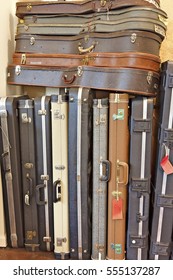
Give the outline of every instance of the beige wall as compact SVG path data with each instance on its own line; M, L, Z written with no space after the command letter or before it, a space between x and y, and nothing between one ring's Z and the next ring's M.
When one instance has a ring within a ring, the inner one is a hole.
M160 56L162 61L171 60L173 60L173 0L160 0L161 8L166 12L168 16L168 20L167 33L166 37L161 46Z

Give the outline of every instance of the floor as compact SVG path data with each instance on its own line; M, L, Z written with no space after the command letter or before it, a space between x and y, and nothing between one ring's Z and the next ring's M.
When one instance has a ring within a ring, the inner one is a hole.
M54 253L52 252L31 252L27 251L23 248L16 249L10 248L6 247L8 248L0 248L0 260L55 260Z

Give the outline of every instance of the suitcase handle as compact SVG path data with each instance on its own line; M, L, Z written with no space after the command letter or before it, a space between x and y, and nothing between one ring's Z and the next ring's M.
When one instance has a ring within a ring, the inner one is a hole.
M128 181L129 169L128 164L124 162L120 162L118 159L117 164L118 166L122 166L123 168L123 173L124 177L123 175L123 181L119 181L118 183L120 184L127 185ZM119 177L119 174L116 176Z
M80 54L87 53L91 52L95 47L95 43L93 44L89 47L85 49L81 46L81 43L78 47L78 51L79 49Z
M109 181L110 177L110 162L107 160L101 160L100 163L100 179L101 181L105 181L105 182ZM104 167L105 165L105 174L103 174Z
M143 193L141 194L144 198L145 196L145 202L144 213L143 217L139 212L137 215L137 220L138 222L142 221L144 222L148 219L149 215L149 194L147 193Z
M64 81L66 84L70 84L74 82L76 78L76 74L75 74L70 78L68 79L67 75L63 75L63 77L62 77Z
M53 185L53 202L55 203L61 201L61 180L59 179L55 181Z
M31 197L32 195L33 183L32 178L31 178L29 173L26 174L26 179L28 180L29 184L29 193Z
M42 200L44 201L40 200L40 189L44 188L47 186L44 184L39 184L41 185L37 185L36 188L36 201L37 205L40 205L41 206L46 204L46 201Z

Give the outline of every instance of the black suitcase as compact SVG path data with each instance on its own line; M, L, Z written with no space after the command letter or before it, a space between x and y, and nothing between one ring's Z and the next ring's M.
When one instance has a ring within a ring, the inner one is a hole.
M71 259L91 259L91 209L92 173L92 116L93 92L89 89L79 88L69 89L69 125L68 131L69 135L68 148L69 152L68 156L69 158L68 162L69 166L69 220L70 226L70 255Z
M24 240L25 248L32 251L35 251L39 249L39 234L38 232L40 223L38 219L38 212L36 198L36 148L35 144L34 121L34 102L30 98L26 100L20 100L18 105L19 113L20 138L21 152L22 175L23 195L24 219L24 229L25 235Z
M51 124L50 97L46 96L36 97L34 100L35 124L36 153L37 168L36 181L36 200L38 209L39 231L39 236L40 250L51 251L53 250L53 244L54 238L53 234L54 230L53 225L53 191L52 168L52 157L51 134Z
M20 150L20 141L18 119L18 113L17 109L18 105L18 101L21 99L26 99L26 97L16 96L9 96L5 97L0 97L0 127L1 125L0 135L1 141L0 145L1 155L1 162L2 176L5 210L5 214L7 233L8 245L14 247L24 247L24 237L23 216L22 193L22 188L21 167L20 163L21 159Z
M157 154L155 175L152 179L154 196L153 201L153 211L151 223L150 244L150 252L149 259L160 260L165 260L169 259L171 254L172 248L172 240L173 218L173 191L172 187L173 183L173 170L172 166L173 160L173 61L169 61L162 63L161 72L161 78L160 93L157 99L157 103L159 107L158 133L157 146Z
M152 133L153 100L154 99L146 98L139 97L135 98L131 101L131 120L130 124L131 128L130 143L130 169L129 184L128 207L128 214L127 237L127 251L126 255L128 260L143 260L148 258L148 242L149 220L150 187L151 171L151 155Z

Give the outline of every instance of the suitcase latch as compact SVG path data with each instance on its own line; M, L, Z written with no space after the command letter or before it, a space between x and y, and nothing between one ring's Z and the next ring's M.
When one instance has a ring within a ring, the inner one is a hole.
M157 255L168 256L170 251L170 247L169 245L171 244L167 243L162 244L164 243L153 243L152 246L152 254Z
M131 181L131 189L132 191L141 192L145 192L149 193L150 191L150 180L148 178L144 179L136 178L132 178Z
M151 130L151 120L149 119L144 119L146 120L142 119L134 119L133 122L133 131L136 132L150 132Z
M135 43L137 38L137 34L136 33L132 33L131 38L131 43Z
M22 54L21 57L21 64L26 64L26 54Z
M173 147L173 129L164 129L163 134L163 142L167 144L165 145L170 149L172 149Z
M16 65L15 69L15 73L18 77L20 75L21 71L21 66L20 65Z
M26 7L27 11L31 11L32 7L31 3L28 3Z
M145 236L136 236L130 235L130 240L129 238L130 245L129 243L130 247L135 248L145 248L147 244L147 237Z
M27 231L26 234L26 238L27 240L31 240L36 237L37 233L36 235L36 231Z
M46 110L38 110L38 115L46 115L47 114Z
M31 163L25 163L24 166L26 169L32 169L33 168L33 164Z
M51 241L51 237L43 237L43 242L50 243Z
M22 123L31 123L31 118L27 116L27 114L26 113L22 113Z
M161 207L172 208L173 208L173 196L169 195L158 195L157 200L157 206Z
M36 38L32 37L30 39L30 45L34 45L35 43L35 39Z
M57 242L57 246L62 246L64 242L65 244L67 242L67 238L57 238L56 241Z

